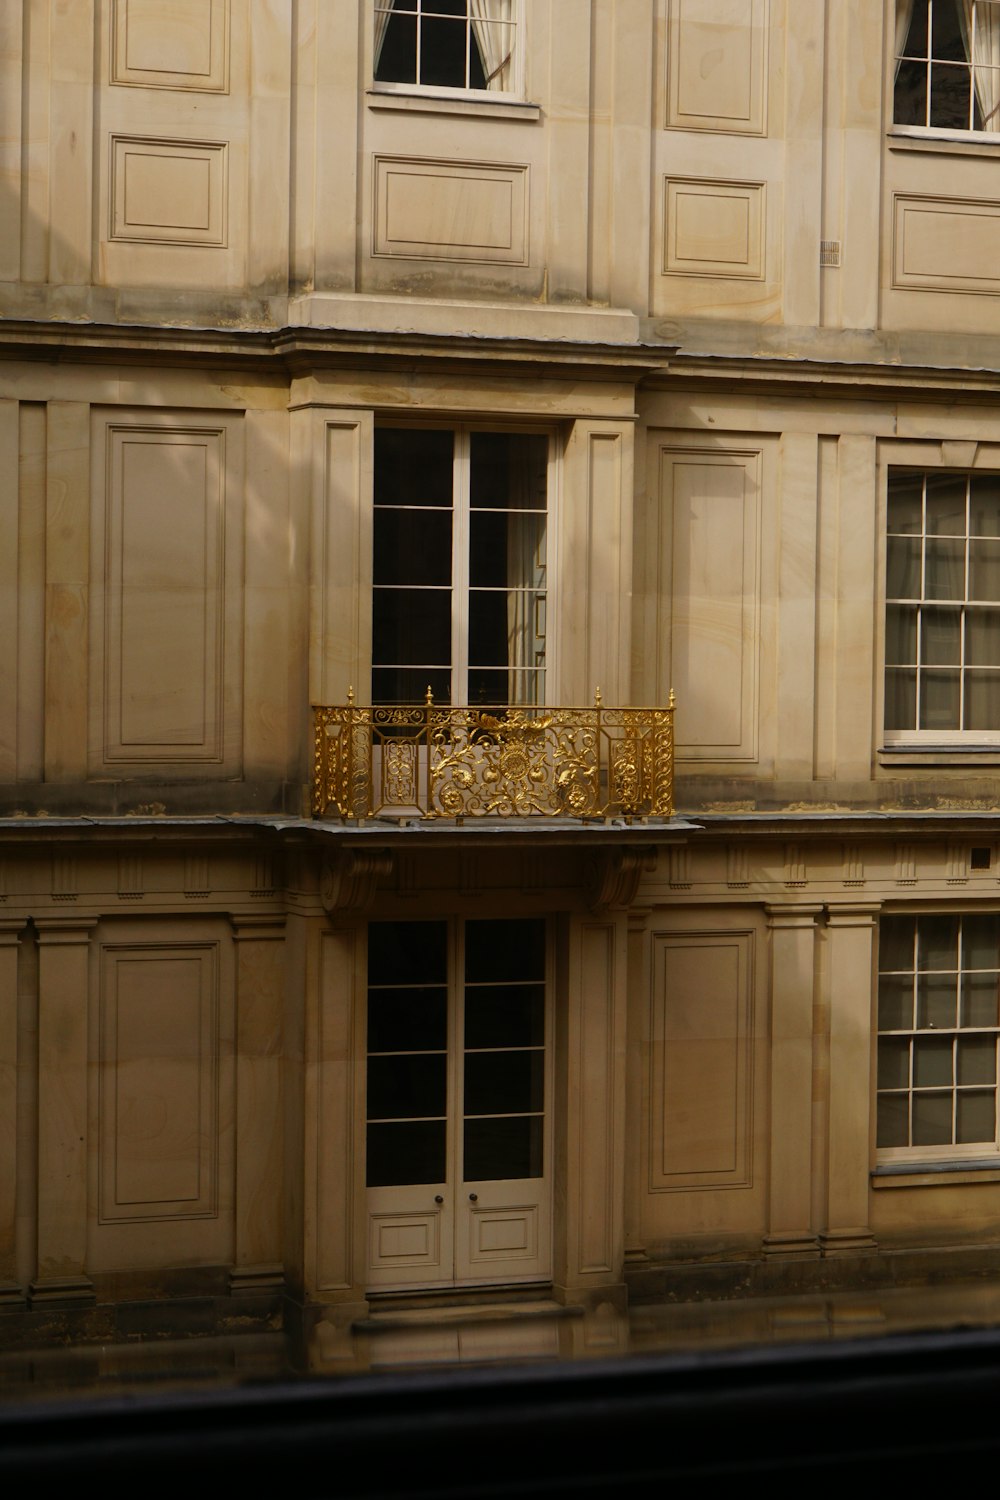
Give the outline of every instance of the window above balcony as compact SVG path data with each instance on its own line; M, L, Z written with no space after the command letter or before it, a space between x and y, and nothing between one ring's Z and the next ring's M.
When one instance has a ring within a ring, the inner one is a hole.
M520 0L374 0L373 75L376 89L428 92L439 96L520 98L522 77Z
M978 138L1000 142L1000 0L897 0L893 89L893 129L906 133L931 134L955 139Z
M423 704L428 688L437 704L534 705L544 702L550 666L547 633L548 595L548 434L533 432L386 426L375 433L372 703L377 704Z

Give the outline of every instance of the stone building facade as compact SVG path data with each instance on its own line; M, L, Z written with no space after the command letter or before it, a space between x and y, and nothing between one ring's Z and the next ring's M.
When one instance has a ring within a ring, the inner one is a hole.
M214 1286L355 1316L374 1296L530 1285L584 1306L699 1287L721 1262L779 1283L981 1258L1000 1238L998 1091L1000 659L1000 196L1000 3L990 0L126 0L0 0L0 1303L62 1308Z

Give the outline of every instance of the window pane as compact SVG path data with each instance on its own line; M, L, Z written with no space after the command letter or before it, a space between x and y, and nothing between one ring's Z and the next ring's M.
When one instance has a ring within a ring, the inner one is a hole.
M936 665L940 664L957 665L961 662L961 637L962 611L956 608L928 608L921 611L921 659L924 664Z
M911 19L903 50L905 55L911 57L926 57L928 53L928 13L927 0L915 0L912 9Z
M444 1183L446 1176L446 1149L447 1129L445 1120L435 1121L409 1121L404 1123L370 1124L367 1130L367 1186L372 1187Z
M961 963L963 969L988 969L995 970L1000 969L1000 914L985 914L976 916L966 916L962 923Z
M887 541L887 597L891 599L920 599L920 554L921 546L919 538L902 538L890 536Z
M965 541L950 539L928 539L925 545L925 564L924 595L926 599L959 600L965 599Z
M961 675L959 671L947 671L936 669L922 672L920 678L920 699L919 728L946 730L961 728Z
M888 482L887 512L888 518L887 529L890 534L919 534L923 531L922 517L923 476L918 474L902 474L895 472L890 474Z
M932 11L931 54L936 59L964 62L967 56L966 49L958 14L956 0L934 0Z
M975 78L973 91L974 111L974 128L994 132L1000 129L1000 113L997 109L997 104L1000 100L1000 69L977 66L974 71ZM991 61L997 61L995 52Z
M913 1080L915 1087L951 1086L953 1082L953 1049L952 1042L949 1038L938 1040L918 1040L914 1041Z
M466 1182L541 1177L543 1156L543 1122L539 1116L517 1118L495 1119L485 1118L466 1120L464 1130L464 1177Z
M887 730L913 730L916 726L916 669L901 670L891 669L886 672L885 709L885 726Z
M969 608L966 612L965 624L966 638L966 662L971 665L990 666L1000 666L1000 611Z
M448 704L451 700L451 673L446 669L437 669L426 666L412 669L400 668L377 668L373 670L373 703L385 705L390 704L407 705L424 704L428 685L431 689L434 702L438 704Z
M903 605L888 605L886 613L886 663L892 665L910 665L916 663L917 626L918 614L917 608Z
M367 1079L368 1114L370 1119L422 1118L444 1116L446 1110L447 1060L444 1054L371 1055L368 1060Z
M368 1053L402 1051L439 1051L447 1048L447 992L445 988L393 988L382 990L370 989L368 1001Z
M966 676L966 700L964 729L988 731L1000 729L1000 674L993 672L989 673L969 672Z
M970 543L969 598L994 602L1000 602L1000 540L974 540Z
M471 487L470 501L473 509L483 508L504 510L519 509L546 510L548 438L540 434L473 432L470 439Z
M507 982L520 980L542 981L545 973L545 919L524 919L520 920L468 920L465 930L465 978L467 984L483 981Z
M509 706L530 707L541 705L545 701L544 671L470 668L469 675L469 702L476 706L491 706L498 710Z
M374 447L374 502L376 506L387 505L451 506L453 489L453 460L454 434L449 430L376 428Z
M383 508L374 511L374 581L376 585L450 585L452 564L452 516L449 510Z
M909 1095L888 1095L879 1097L877 1111L877 1146L881 1148L904 1147L909 1146L909 1126L908 1117Z
M416 82L416 16L394 14L389 18L375 72L376 80L382 82Z
M957 1104L957 1122L956 1138L958 1143L984 1142L992 1144L996 1138L995 1094L993 1090L986 1092L959 1093Z
M930 70L931 76L931 99L930 124L943 129L970 129L972 122L970 109L971 99L971 83L970 70L967 65L940 65L932 63Z
M972 1038L959 1041L957 1079L959 1085L994 1084L996 1080L996 1040L991 1038Z
M964 537L966 533L966 477L944 473L927 475L926 530L929 535Z
M448 13L446 16L427 16L422 20L420 82L427 86L485 88L486 82L478 49L472 44L468 25L464 18L466 13L465 0L434 0L434 10Z
M959 920L956 916L936 915L921 918L918 925L918 968L922 970L935 969L958 970L958 928Z
M916 918L911 916L886 916L879 925L879 971L913 971L915 962L915 940Z
M1000 975L987 973L964 975L962 981L961 1026L966 1027L996 1027L1000 1022Z
M952 1144L952 1093L948 1092L940 1094L914 1094L912 1100L913 1128L913 1142L914 1146Z
M1000 475L972 475L970 481L970 535L1000 537Z
M907 1089L909 1085L909 1053L910 1043L906 1040L881 1040L878 1045L878 1089Z
M939 1029L953 1028L956 1024L957 1014L957 976L945 974L920 974L917 979L917 1028L922 1029L930 1028Z
M544 1040L544 984L502 985L468 986L466 990L465 1011L465 1044L467 1048L533 1046L541 1046Z
M451 589L433 589L375 588L373 598L373 655L376 665L449 665L451 660Z
M907 976L883 976L879 980L878 1023L881 1031L910 1030L914 1025L914 983L912 978Z
M537 587L544 583L546 560L545 553L546 515L533 512L507 513L501 512L473 511L470 525L470 582L473 587Z
M895 81L893 113L894 121L900 125L925 126L927 121L927 65L917 62L901 62Z
M398 986L408 984L445 984L447 977L447 925L443 922L371 922L368 929L368 979L371 986Z
M468 1052L465 1057L464 1080L464 1112L467 1117L522 1112L541 1112L544 1106L544 1053L540 1050L534 1051L498 1051Z

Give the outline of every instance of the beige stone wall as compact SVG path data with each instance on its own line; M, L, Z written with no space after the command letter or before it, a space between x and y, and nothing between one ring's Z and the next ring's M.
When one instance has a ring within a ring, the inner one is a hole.
M676 690L677 807L704 827L661 851L630 902L591 909L589 851L486 858L406 852L370 890L375 915L534 911L549 917L557 959L554 1282L568 1298L619 1286L623 1256L806 1256L991 1238L999 1189L990 1170L919 1180L873 1170L873 958L882 911L996 910L996 746L928 751L884 744L885 501L890 467L998 473L994 143L893 129L892 0L529 0L519 12L521 70L514 98L374 87L372 7L347 0L0 0L0 815L13 818L129 817L90 839L4 830L0 888L0 1297L73 1298L172 1266L227 1268L236 1287L275 1286L353 1306L363 1295L364 1205L355 1152L363 1122L363 914L328 914L321 858L296 845L280 870L263 835L178 833L170 818L303 814L310 772L309 701L364 700L370 683L373 431L385 419L527 427L551 438L550 700L661 704Z

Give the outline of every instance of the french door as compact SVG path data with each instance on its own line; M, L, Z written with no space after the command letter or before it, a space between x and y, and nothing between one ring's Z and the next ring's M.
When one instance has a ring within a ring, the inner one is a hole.
M551 1088L546 926L543 919L375 922L369 925L367 1028L367 1115L368 1285L376 1290L543 1280L551 1277L551 1133L547 1117Z
M534 706L546 702L548 585L547 559L549 438L542 433L442 428L378 427L375 432L374 463L373 653L372 702L378 705L423 704L429 687L437 704Z

